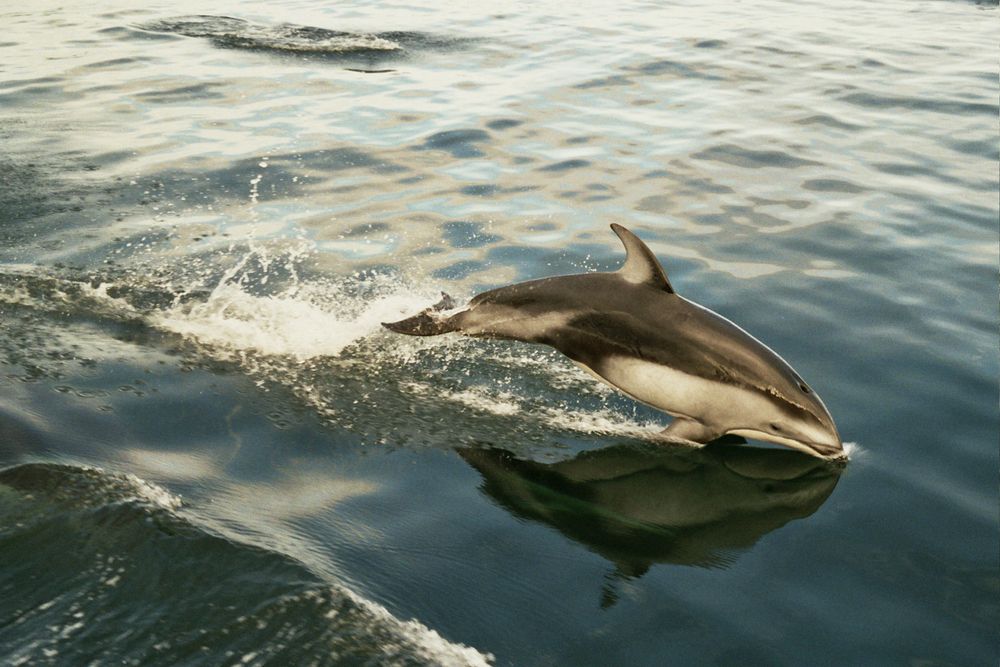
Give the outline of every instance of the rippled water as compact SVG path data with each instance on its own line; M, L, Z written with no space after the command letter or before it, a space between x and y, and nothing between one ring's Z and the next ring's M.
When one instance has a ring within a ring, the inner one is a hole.
M996 664L1000 616L997 513L998 26L995 2L492 3L488 9L415 3L345 6L288 0L206 6L183 2L70 8L49 1L0 10L6 29L0 40L0 564L0 653L12 664L729 664ZM844 469L784 450L752 447L667 448L649 439L669 418L608 391L550 350L500 342L393 337L378 324L419 310L446 291L460 298L516 280L617 267L623 253L607 224L626 223L651 243L680 293L733 319L781 353L822 395L854 453Z

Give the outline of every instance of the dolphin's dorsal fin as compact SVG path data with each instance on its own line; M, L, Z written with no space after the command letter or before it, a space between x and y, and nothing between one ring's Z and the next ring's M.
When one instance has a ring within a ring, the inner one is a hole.
M623 243L627 254L625 263L617 273L629 282L637 284L646 284L663 290L671 294L675 293L666 273L655 256L645 243L629 230L618 224L612 224L611 228Z

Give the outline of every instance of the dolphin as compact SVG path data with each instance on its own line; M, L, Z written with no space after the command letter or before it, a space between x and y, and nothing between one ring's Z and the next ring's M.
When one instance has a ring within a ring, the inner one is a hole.
M447 295L436 305L401 321L382 324L389 330L407 335L426 336L455 332L471 336L537 343L555 348L591 374L634 399L675 417L663 435L704 445L727 434L776 443L820 457L844 457L843 445L833 420L821 399L786 361L754 337L724 317L677 294L657 258L641 239L621 225L611 225L627 251L625 263L617 272L600 272L544 278L494 289L473 297L465 308L454 313L455 302Z

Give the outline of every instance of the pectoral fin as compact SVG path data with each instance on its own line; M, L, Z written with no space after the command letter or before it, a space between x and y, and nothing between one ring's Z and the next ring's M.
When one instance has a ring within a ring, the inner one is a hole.
M711 428L702 423L695 420L681 417L677 417L662 434L670 437L683 439L704 444L713 441L721 436L722 432L717 429Z

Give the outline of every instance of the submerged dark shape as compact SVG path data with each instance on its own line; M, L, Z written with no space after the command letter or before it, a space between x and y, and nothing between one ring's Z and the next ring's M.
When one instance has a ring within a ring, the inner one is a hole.
M833 492L844 466L795 452L714 443L702 449L625 444L582 453L570 459L549 464L520 459L502 449L459 448L458 454L484 477L483 491L514 515L547 524L616 565L616 577L639 577L655 562L706 567L724 567L763 536L793 520L811 516Z
M718 314L678 295L652 251L634 234L620 225L611 225L628 252L624 266L616 272L560 276L520 283L478 294L461 312L449 313L441 303L401 322L383 323L386 328L402 334L424 336L456 332L466 335L545 344L557 349L593 375L631 397L675 416L664 435L703 444L728 434L769 441L821 457L843 457L843 446L835 424L822 401L787 362L744 330Z
M361 56L369 60L402 55L413 50L440 50L462 47L469 39L444 37L413 31L357 32L334 30L319 27L288 24L259 24L233 17L209 15L193 15L157 20L140 26L143 30L210 39L218 47L331 58ZM366 72L385 72L391 70L366 68Z

